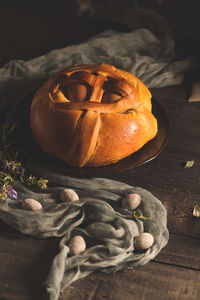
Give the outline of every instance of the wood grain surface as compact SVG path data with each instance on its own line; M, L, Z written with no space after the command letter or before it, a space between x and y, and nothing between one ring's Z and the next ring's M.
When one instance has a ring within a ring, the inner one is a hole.
M167 300L200 300L200 220L192 216L192 211L195 204L200 198L200 102L194 103L187 103L190 87L184 84L180 86L175 86L151 90L153 95L167 113L170 123L170 132L168 144L159 156L150 162L139 167L119 174L107 177L147 189L162 201L168 212L168 226L170 233L169 243L154 260L146 265L135 270L128 270L112 274L106 274L98 272L76 282L66 289L60 300ZM0 32L1 36L0 61L1 66L11 59L29 59L43 54L52 49L63 47L69 44L77 43L107 28L108 24L96 22L94 27L94 20L86 21L85 19L71 20L68 13L49 2L49 9L47 14L47 1L43 2L43 6L39 6L30 1L32 6L28 6L24 1L19 1L18 5L12 1L1 1L0 18ZM45 240L40 240L21 234L0 221L0 300L43 300L48 299L43 288L43 284L48 274L52 259L58 251L59 239L54 238ZM194 166L190 168L184 168L184 163L189 160L195 160Z

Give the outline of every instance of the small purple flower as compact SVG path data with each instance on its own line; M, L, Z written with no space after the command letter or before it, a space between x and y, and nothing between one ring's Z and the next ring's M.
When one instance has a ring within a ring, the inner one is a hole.
M13 200L18 200L18 193L11 187L13 186L7 186L6 190L7 196L8 199Z
M17 174L21 176L23 176L25 172L25 170L22 166L21 163L20 163L16 161L6 161L4 165L4 169L7 171L11 171L13 173Z
M11 168L12 166L12 162L6 161L4 166L5 170L7 170Z

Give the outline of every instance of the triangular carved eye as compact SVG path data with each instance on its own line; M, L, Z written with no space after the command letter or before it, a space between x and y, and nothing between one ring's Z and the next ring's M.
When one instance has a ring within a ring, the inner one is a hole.
M86 101L89 100L91 92L90 93L90 89L88 85L82 83L74 82L75 83L71 83L64 87L62 87L62 91L66 98L71 101L74 102Z
M106 93L105 91L102 97L102 102L113 102L118 100L122 98L122 95L121 94L117 92L107 91Z

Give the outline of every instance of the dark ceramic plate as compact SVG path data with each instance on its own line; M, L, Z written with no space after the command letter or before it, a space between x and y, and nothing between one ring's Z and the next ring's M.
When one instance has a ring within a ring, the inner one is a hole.
M26 160L28 159L35 163L40 165L67 175L71 175L81 177L98 176L96 177L106 176L119 173L139 166L152 160L163 150L168 140L169 124L167 116L161 105L153 98L152 101L152 110L154 115L158 121L158 132L155 138L143 146L140 150L116 163L107 166L99 167L85 167L81 168L69 166L64 162L45 153L38 147L34 140L29 127L29 122L30 104L34 93L30 93L21 103L15 117L17 124L16 128L13 134L13 137L17 144L21 153L21 157Z

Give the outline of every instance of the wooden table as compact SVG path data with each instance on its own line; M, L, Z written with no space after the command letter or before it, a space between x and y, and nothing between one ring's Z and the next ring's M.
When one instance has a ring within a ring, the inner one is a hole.
M169 243L154 260L146 265L135 270L129 270L111 275L98 272L76 282L66 289L60 300L143 300L158 300L183 300L187 299L194 300L200 299L200 219L193 217L192 213L194 205L200 198L200 103L188 103L188 88L182 86L153 89L152 93L166 111L170 122L170 134L167 146L157 158L146 164L137 168L109 177L129 184L147 189L162 201L168 212L168 226L170 233ZM81 19L77 22L71 21L69 28L69 20L64 19L64 12L56 15L58 11L52 8L45 15L45 9L38 11L35 7L21 6L16 8L16 4L4 5L0 11L0 19L3 24L0 28L1 37L0 60L1 66L13 58L28 59L42 54L52 49L63 47L71 43L76 43L99 32L109 25L96 22L96 27L91 25L93 21L86 22ZM45 240L39 240L23 235L1 222L0 223L0 300L40 300L47 299L42 286L48 274L52 259L58 251L59 239L53 238ZM184 163L189 160L195 160L195 165L190 168L184 168Z

